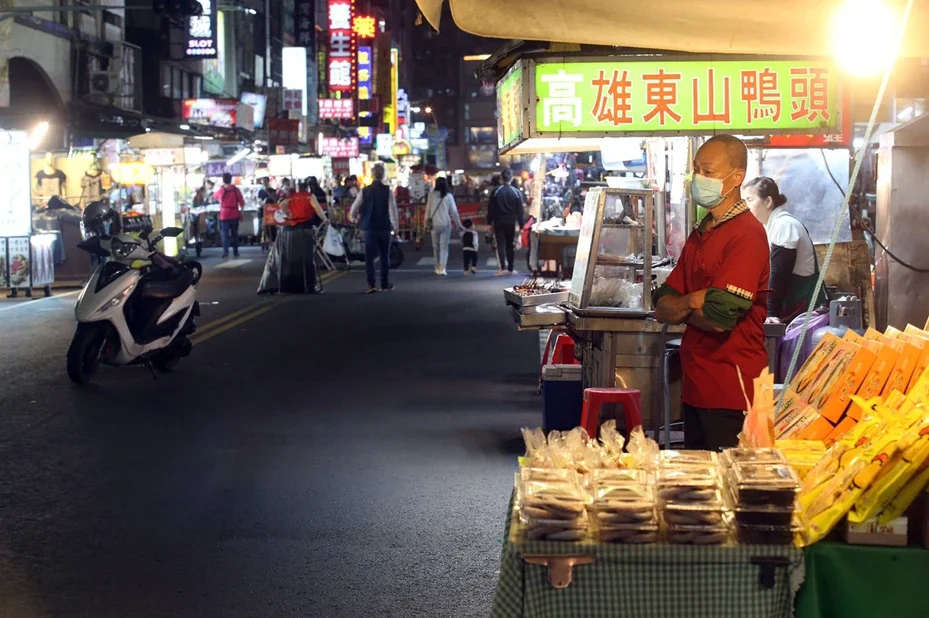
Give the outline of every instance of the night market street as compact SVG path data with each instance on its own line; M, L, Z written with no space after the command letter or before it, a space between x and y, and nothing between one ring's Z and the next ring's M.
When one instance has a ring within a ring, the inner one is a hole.
M3 618L145 616L487 617L498 572L504 520L518 454L523 450L518 428L540 423L540 403L534 395L539 350L535 335L516 332L484 252L479 276L465 279L456 268L440 279L420 259L432 254L407 248L405 269L395 275L396 291L364 296L361 270L329 276L324 296L258 297L255 292L263 257L255 250L243 252L243 260L224 262L209 257L199 295L203 313L193 352L174 373L153 378L145 368L102 368L89 386L76 387L67 379L64 356L74 329L75 293L44 300L0 303L4 326L0 404L0 614Z

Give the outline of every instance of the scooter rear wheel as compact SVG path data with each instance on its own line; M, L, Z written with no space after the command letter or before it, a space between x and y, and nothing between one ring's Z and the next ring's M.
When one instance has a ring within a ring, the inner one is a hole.
M67 354L67 372L70 379L77 384L83 384L90 381L99 366L105 343L107 330L105 324L99 323L81 323L78 327Z

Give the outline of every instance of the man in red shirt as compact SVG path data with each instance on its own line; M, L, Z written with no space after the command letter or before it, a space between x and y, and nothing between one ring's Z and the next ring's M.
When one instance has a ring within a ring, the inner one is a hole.
M245 205L244 198L240 190L233 183L232 175L226 172L223 176L223 186L213 195L220 202L220 210L219 217L222 236L223 250L222 259L228 258L230 238L233 246L234 257L239 257L238 230L241 212Z
M753 397L753 381L767 365L763 326L767 312L765 296L769 279L769 249L764 228L751 213L741 197L740 187L746 176L747 150L743 143L733 136L721 135L708 140L698 151L694 161L691 194L695 203L710 212L690 235L677 265L656 295L656 318L662 323L687 324L681 350L684 413L685 448L704 448L713 450L736 445L746 403L739 383L737 367L741 372L748 398Z

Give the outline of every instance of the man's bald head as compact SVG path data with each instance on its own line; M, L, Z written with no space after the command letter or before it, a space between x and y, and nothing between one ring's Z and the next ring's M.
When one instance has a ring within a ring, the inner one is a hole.
M714 149L718 148L724 152L732 169L747 170L747 149L743 142L734 136L724 134L715 136L706 141L700 150L707 148Z
M723 199L714 207L719 206L723 207L720 212L728 211L728 206L741 199L740 186L745 179L747 164L747 150L744 144L738 139L730 135L718 135L706 141L698 150L693 161L693 174L721 181L720 194Z

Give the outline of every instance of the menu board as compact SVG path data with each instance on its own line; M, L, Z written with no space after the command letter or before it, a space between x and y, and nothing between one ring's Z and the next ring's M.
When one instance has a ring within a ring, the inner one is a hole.
M501 150L514 143L519 141L524 137L522 133L523 123L522 93L523 89L523 63L517 62L506 74L503 79L499 81L496 87L498 136L498 146Z
M31 258L30 241L30 237L15 237L7 239L8 250L7 253L8 259L9 287L18 288L27 288L32 287L30 262Z

